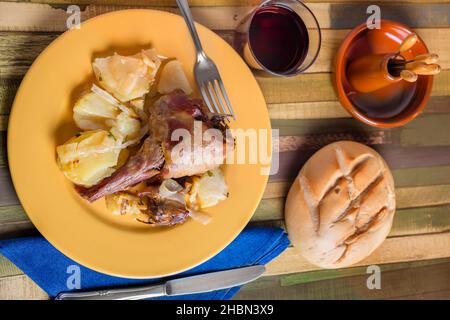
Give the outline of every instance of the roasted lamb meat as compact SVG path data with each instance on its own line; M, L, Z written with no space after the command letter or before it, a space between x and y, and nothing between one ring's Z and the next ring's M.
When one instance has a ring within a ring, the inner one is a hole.
M174 91L173 93L163 96L148 109L149 117L149 134L139 151L112 175L93 187L79 190L80 194L91 202L110 194L124 190L143 181L158 175L163 179L176 178L200 174L218 167L222 164L227 151L231 150L234 142L225 134L226 126L224 119L207 112L201 100L190 98L181 91ZM180 148L180 143L184 144L187 148ZM211 132L222 133L219 135L211 134ZM201 134L199 143L198 141L197 134ZM185 142L189 137L190 143ZM188 133L188 137L181 133ZM209 139L202 138L209 135Z
M189 211L186 206L179 202L171 199L165 199L158 197L149 197L147 202L148 208L144 214L146 215L146 219L139 218L138 221L148 224L152 225L165 226L169 226L182 223L186 220L189 215Z

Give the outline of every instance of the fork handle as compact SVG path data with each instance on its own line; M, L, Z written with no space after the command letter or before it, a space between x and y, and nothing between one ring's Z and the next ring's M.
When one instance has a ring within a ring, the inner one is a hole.
M176 0L178 6L180 10L182 15L184 18L189 30L195 46L197 53L197 59L201 56L205 56L205 54L201 44L200 39L196 30L194 22L189 5L187 0Z

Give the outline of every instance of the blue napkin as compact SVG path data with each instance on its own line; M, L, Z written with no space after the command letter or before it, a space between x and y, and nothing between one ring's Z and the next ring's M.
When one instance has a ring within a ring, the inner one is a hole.
M42 237L31 237L0 241L0 252L11 261L52 297L61 292L72 291L67 289L78 283L70 280L71 275L79 274L81 290L85 290L143 284L158 282L174 278L253 265L266 264L285 250L289 243L286 233L280 228L247 227L234 241L218 254L203 264L175 276L160 279L142 280L128 279L106 275L81 266L61 253ZM231 299L241 287L227 289L206 293L161 298L157 299L192 300L210 300Z

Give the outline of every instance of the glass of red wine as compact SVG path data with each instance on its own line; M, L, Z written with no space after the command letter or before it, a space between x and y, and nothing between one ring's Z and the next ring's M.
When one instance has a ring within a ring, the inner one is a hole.
M282 76L292 76L304 72L313 64L319 54L321 43L321 34L318 22L311 10L299 0L268 0L263 2L252 11L238 26L234 46L252 68L264 71L269 75Z

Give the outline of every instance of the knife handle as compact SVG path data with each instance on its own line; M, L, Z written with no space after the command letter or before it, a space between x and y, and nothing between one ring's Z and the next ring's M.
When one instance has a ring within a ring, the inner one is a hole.
M66 292L61 293L56 296L55 300L137 300L156 297L165 296L166 294L165 284L161 284L159 285L143 286L139 287L118 289L103 290L97 291Z

